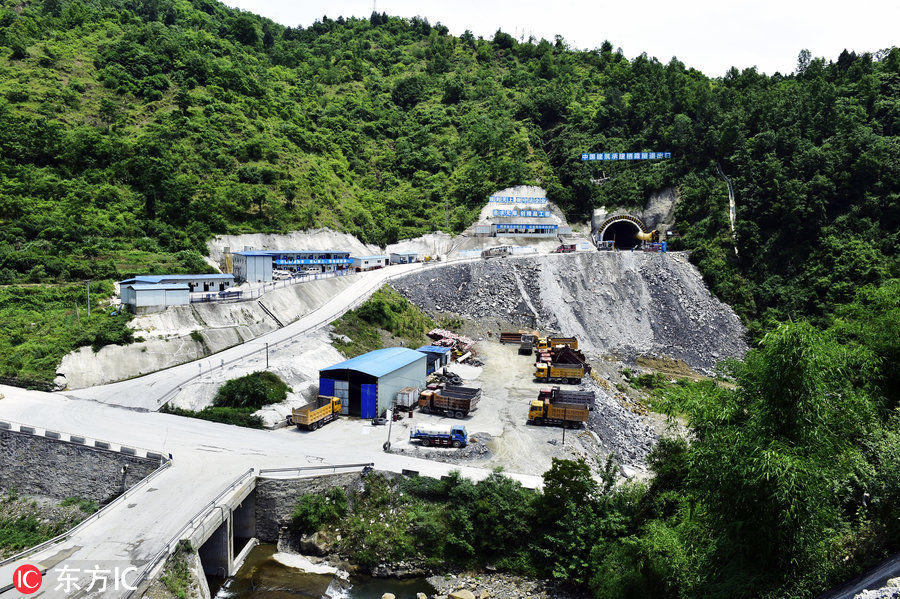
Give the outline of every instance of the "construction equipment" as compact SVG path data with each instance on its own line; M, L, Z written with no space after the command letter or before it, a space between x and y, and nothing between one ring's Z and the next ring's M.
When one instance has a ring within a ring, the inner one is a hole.
M498 247L488 248L483 250L481 253L481 257L484 259L488 259L494 257L504 257L509 255L513 252L510 246L500 246Z
M500 343L505 344L515 344L519 345L518 354L531 355L532 351L537 339L537 335L538 334L520 331L518 332L500 332Z
M589 408L582 406L567 404L554 404L547 400L542 400L538 399L531 402L528 414L528 422L538 425L552 424L553 425L562 425L566 427L578 427L588 420L589 414Z
M581 407L585 407L589 410L593 410L595 406L595 393L590 391L565 390L558 387L540 389L538 397L538 401L546 401L555 406Z
M451 446L455 448L466 447L468 440L467 433L465 427L461 425L454 425L430 424L425 423L418 424L410 434L410 440L419 440L422 445L429 446Z
M583 364L553 364L537 363L535 373L535 379L539 382L550 382L559 383L578 384L581 380L585 373L585 368Z
M482 389L451 385L444 385L434 389L428 389L422 392L419 397L419 407L422 412L442 414L460 419L464 417L475 408L482 394Z
M291 424L295 424L299 428L309 430L315 430L327 423L338 418L342 410L341 398L336 397L319 395L317 400L302 407L293 409L289 420Z
M562 244L553 251L556 253L570 253L576 251L576 244Z
M574 350L578 350L578 340L574 337L541 337L537 339L536 346L537 350L546 350L559 345L564 345L569 347Z

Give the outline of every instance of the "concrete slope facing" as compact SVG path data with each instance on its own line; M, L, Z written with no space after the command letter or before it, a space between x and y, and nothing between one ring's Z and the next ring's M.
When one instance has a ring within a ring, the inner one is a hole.
M438 273L414 273L392 284L418 306L430 311L455 313L472 317L530 324L533 315L539 327L578 337L585 349L596 354L615 354L625 358L646 355L680 359L699 371L710 371L720 359L742 356L746 349L744 328L731 308L712 296L699 273L688 261L686 255L633 252L596 252L527 258L506 258L449 266Z
M229 366L251 357L264 356L267 349L271 352L286 351L287 343L299 335L305 335L331 322L348 310L360 305L389 279L419 270L428 270L438 266L416 264L391 266L393 267L340 278L350 283L327 297L322 297L323 303L290 324L207 357L203 357L145 375L112 383L63 392L72 397L90 399L117 406L148 410L158 410L162 403L176 394L182 385L193 381L214 370ZM129 348L113 347L108 350L114 352L104 364L108 365L118 360L127 361L133 356L124 352ZM275 312L282 309L275 301L266 305ZM273 329L278 326L268 317Z
M58 371L65 380L57 379L71 389L79 389L135 377L195 360L251 340L279 328L279 323L290 323L319 309L343 291L353 286L359 275L346 276L310 281L271 291L258 300L234 303L205 303L171 307L162 312L137 317L129 324L144 341L125 346L106 346L96 353L89 347L83 347L64 356Z

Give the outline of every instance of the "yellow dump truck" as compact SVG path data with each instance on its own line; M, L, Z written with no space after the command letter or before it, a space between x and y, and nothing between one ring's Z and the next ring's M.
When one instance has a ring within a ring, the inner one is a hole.
M559 345L565 345L574 350L578 350L578 342L576 337L542 337L536 340L536 348L539 350L546 350Z
M536 400L531 402L528 415L528 422L538 425L552 424L553 425L561 425L571 427L577 427L588 420L589 414L588 406L580 406L569 404L552 404L547 400Z
M295 425L299 428L309 430L315 430L327 423L338 418L341 413L342 409L341 399L337 397L319 395L317 400L302 407L293 409L290 418L290 423Z
M535 378L538 382L548 382L578 384L586 372L583 364L555 364L539 363L536 365Z

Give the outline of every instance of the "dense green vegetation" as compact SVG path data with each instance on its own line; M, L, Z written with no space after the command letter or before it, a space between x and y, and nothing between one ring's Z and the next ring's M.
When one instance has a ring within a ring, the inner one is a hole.
M107 344L126 344L133 341L133 333L126 325L132 316L125 314L111 316L111 307L101 307L99 303L113 294L112 282L103 281L91 283L91 315L87 315L87 286L82 284L38 285L20 285L0 286L0 376L17 377L24 382L31 381L53 381L62 356L81 346L90 345L96 350Z
M276 374L266 371L258 371L247 375L226 381L217 391L212 404L217 407L240 408L250 408L256 410L266 405L277 403L285 400L290 389L286 383Z
M254 415L255 409L251 408L238 408L218 407L210 406L198 411L180 408L172 407L166 404L159 411L163 413L195 418L221 423L252 428L263 429L264 425L261 417Z
M347 312L340 318L332 323L335 335L343 335L349 338L349 343L337 338L332 344L347 357L353 357L385 346L386 341L393 346L399 345L416 348L431 342L424 334L436 326L433 320L389 286L384 286L376 292L358 308Z
M441 227L457 231L468 224L490 191L515 183L541 183L572 219L584 219L597 205L641 205L649 192L673 185L681 191L677 229L716 292L748 319L827 314L834 304L850 300L855 285L878 282L897 273L896 251L900 186L900 49L860 55L845 51L833 63L801 53L796 73L767 76L735 68L713 80L673 59L666 64L644 55L629 61L608 42L591 51L571 51L562 38L521 43L499 30L492 40L450 36L444 26L374 14L371 19L324 19L307 27L288 28L208 0L47 0L27 2L4 0L0 10L0 282L109 278L153 270L204 269L198 253L213 232L279 231L325 224L354 233L365 241L385 243ZM587 165L579 159L584 150L672 150L670 162ZM737 190L739 261L730 249L725 184L714 168L719 162ZM602 168L612 179L601 187L590 183Z
M511 571L551 578L591 590L598 599L636 597L810 598L900 547L900 400L897 390L897 352L900 347L900 280L878 288L867 288L822 331L805 322L786 324L772 330L744 360L727 366L734 388L708 381L668 386L669 400L685 417L693 433L690 443L681 438L662 439L649 459L655 477L647 484L616 484L615 466L607 462L599 484L585 462L554 460L540 493L529 492L498 474L476 484L456 476L443 480L416 478L401 481L399 494L383 476L369 476L363 491L346 497L303 496L294 515L295 525L304 532L318 530L356 563L368 564L419 557L435 567L447 562L465 566L493 565Z
M284 401L290 388L278 375L267 371L258 371L225 382L217 391L212 405L198 411L172 407L167 404L162 407L161 412L251 428L264 428L263 419L253 414L264 406Z

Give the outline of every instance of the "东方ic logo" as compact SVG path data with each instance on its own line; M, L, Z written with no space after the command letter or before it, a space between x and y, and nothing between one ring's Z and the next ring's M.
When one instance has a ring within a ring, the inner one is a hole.
M42 575L40 571L36 566L29 564L25 564L16 569L13 575L13 585L20 593L29 594L36 592L41 587L42 581Z

